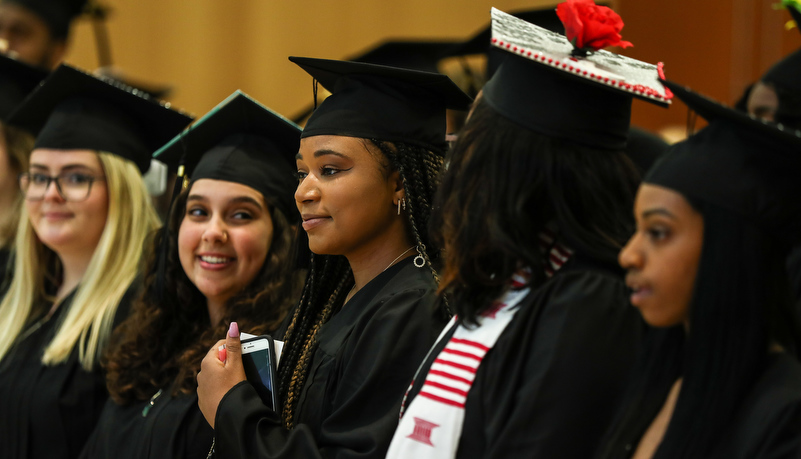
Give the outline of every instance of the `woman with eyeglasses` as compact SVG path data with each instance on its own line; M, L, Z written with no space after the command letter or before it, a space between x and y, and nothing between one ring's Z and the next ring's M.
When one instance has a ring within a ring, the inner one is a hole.
M128 88L98 79L73 68L62 65L13 114L10 121L38 133L27 172L20 174L19 183L25 199L16 235L13 278L0 305L0 457L6 458L76 458L94 425L108 396L98 361L115 323L125 317L139 270L140 255L146 235L157 227L158 220L140 175L148 168L152 151L182 129L192 119L132 93Z

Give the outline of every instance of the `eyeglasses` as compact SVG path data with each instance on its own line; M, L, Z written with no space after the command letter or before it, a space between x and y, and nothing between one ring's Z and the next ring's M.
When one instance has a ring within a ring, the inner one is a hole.
M96 181L101 181L106 179L103 177L94 177L86 174L78 173L72 173L59 175L54 177L38 173L31 173L27 172L19 175L19 185L27 200L42 200L44 197L51 182L54 182L59 195L66 201L75 202L86 200L90 194L92 185Z

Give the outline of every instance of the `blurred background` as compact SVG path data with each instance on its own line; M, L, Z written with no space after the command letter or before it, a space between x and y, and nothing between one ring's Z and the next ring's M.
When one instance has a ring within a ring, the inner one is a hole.
M105 21L83 16L75 21L65 62L91 70L110 62L125 78L145 85L171 87L169 98L173 105L200 116L238 88L291 119L308 108L312 101L312 79L286 58L291 55L340 59L353 58L387 39L466 40L488 25L490 6L509 12L555 6L555 0L405 0L398 2L371 0L304 0L282 1L254 0L103 0L99 3L108 11ZM624 21L623 39L633 42L634 48L610 50L652 63L665 62L665 76L732 105L747 87L776 61L801 46L801 32L784 28L790 13L772 7L777 0L608 0ZM635 100L633 124L652 130L685 125L688 110L679 102L668 110ZM470 61L472 65L482 66L480 59ZM448 61L439 62L447 73Z

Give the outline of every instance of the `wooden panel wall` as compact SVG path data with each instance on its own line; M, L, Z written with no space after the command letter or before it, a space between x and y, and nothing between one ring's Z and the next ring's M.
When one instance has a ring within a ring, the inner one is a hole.
M288 55L339 58L351 56L386 38L458 39L467 37L488 23L490 6L510 11L555 3L551 0L407 0L396 2L382 0L156 0L105 0L115 11L108 24L115 63L132 77L176 86L172 103L200 116L236 89L244 90L277 111L291 117L311 102L311 79L286 59ZM789 15L770 6L777 0L615 0L614 4L626 23L623 36L636 45L625 53L641 60L665 62L667 76L724 101L733 102L748 83L754 80L780 57L801 46L801 33L782 29ZM666 111L637 101L634 111L634 123L650 128L683 123L687 111L679 104ZM91 69L98 65L92 29L87 22L77 23L68 62Z

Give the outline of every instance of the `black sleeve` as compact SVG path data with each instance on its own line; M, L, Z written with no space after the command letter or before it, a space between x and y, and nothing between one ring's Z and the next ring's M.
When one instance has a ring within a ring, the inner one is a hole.
M623 283L615 277L588 273L571 273L564 276L543 299L539 311L526 314L523 310L512 335L503 350L506 355L494 357L500 364L490 368L498 383L489 383L490 393L482 402L487 424L486 458L590 458L610 423L636 357L641 336L644 327L636 310L629 305Z
M384 300L375 314L363 316L336 356L336 364L329 377L319 434L315 435L307 425L300 423L291 431L286 431L282 426L278 415L265 408L250 384L243 383L232 389L221 401L215 421L218 457L233 458L384 458L397 423L401 400L418 365L424 357L443 322L435 319L433 295L425 291L411 290L396 294Z
M767 432L768 434L759 451L754 457L760 459L801 459L801 401L785 409L778 417L776 422Z

